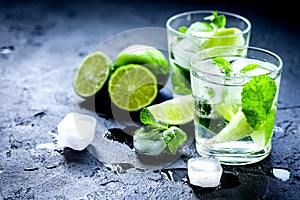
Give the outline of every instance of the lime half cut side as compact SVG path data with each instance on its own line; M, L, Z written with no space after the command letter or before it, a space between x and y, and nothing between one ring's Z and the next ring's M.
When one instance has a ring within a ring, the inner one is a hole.
M77 94L83 97L89 97L93 95L102 88L102 87L108 78L109 74L109 66L112 62L111 60L105 53L101 52L94 52L85 57L85 58L77 70L77 72L74 78L73 85L74 88Z
M181 125L186 124L192 121L193 119L193 98L191 94L187 95L185 95L174 98L163 102L158 104L152 105L147 107L144 112L142 111L141 115L146 114L150 112L156 121L162 122L166 123L170 125ZM144 117L148 117L146 116L141 116Z
M109 80L108 87L110 97L113 103L118 107L124 110L131 111L136 111L151 104L156 97L158 92L157 84L157 80L154 74L144 66L136 64L127 64L129 65L124 65L116 69L116 70L111 76Z

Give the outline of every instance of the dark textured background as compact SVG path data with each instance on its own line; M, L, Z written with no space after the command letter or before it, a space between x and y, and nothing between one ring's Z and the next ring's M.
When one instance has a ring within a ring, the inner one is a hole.
M300 183L300 152L299 148L300 138L300 78L300 43L299 26L296 9L293 1L273 2L251 1L244 2L236 1L99 1L90 0L82 1L29 1L0 1L0 161L0 199L198 199L299 199ZM205 191L193 188L183 181L169 181L162 173L156 172L114 174L92 156L88 151L75 152L67 148L62 152L51 149L38 148L40 144L53 143L52 135L59 121L69 112L73 110L73 95L72 80L81 61L95 46L112 35L131 29L141 27L165 27L166 19L179 12L199 9L223 10L243 15L252 22L251 45L266 48L280 55L284 64L276 125L284 131L274 135L272 153L264 160L256 164L242 167L224 167L225 171L234 176L227 177L232 184L220 189ZM290 178L285 182L272 175L272 168L282 168L291 171Z

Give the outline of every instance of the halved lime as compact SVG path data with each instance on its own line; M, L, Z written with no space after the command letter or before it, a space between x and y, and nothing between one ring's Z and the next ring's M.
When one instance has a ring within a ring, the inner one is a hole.
M244 44L244 39L241 33L241 30L237 28L227 28L219 31L215 32L214 37L210 38L202 44L203 49L204 48L208 48L216 46L239 46Z
M166 123L170 125L181 125L186 124L192 121L193 119L193 98L191 94L190 95L186 95L177 97L163 102L158 104L152 105L145 108L144 109L144 113L142 109L141 118L142 123L143 121L142 117L143 118L147 118L149 116L142 116L145 115L152 114L156 122L157 121Z
M77 94L83 97L89 97L93 95L102 88L102 87L106 81L109 75L109 66L112 62L111 60L105 53L101 52L94 52L85 57L85 58L77 70L75 77L73 81L73 86Z
M160 87L164 86L168 79L169 75L170 69L168 61L162 52L156 48L152 46L139 44L135 44L127 47L122 50L118 55L113 66L112 71L113 71L119 67L124 65L131 64L138 64L142 65L146 67L156 76L159 86Z
M136 64L127 64L129 65L124 65L118 68L111 76L108 83L108 89L111 100L116 106L122 109L130 111L136 111L151 104L156 97L158 92L157 84L157 80L154 74L144 66Z

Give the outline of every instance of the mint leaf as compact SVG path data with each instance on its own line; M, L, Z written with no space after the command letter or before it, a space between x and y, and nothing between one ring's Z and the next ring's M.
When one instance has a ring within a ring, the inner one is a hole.
M155 118L154 117L150 111L146 108L143 108L140 113L140 120L143 124L147 125L148 124L156 124Z
M219 29L219 28L223 28L226 24L226 17L223 15L218 15L218 12L217 11L213 11L212 14L212 15L206 17L203 19L211 21L214 26Z
M178 28L178 32L185 33L186 32L188 28L186 26L182 26Z
M145 125L152 125L154 127L165 129L167 129L169 125L170 124L164 123L166 122L156 121L154 116L152 114L147 108L143 108L140 113L140 121Z
M213 62L218 65L221 69L222 72L225 73L226 76L230 76L230 71L231 73L232 69L231 65L229 61L222 57L215 57L214 59L213 57Z
M186 133L182 130L179 128L175 126L171 126L170 128L164 131L162 136L170 151L172 153L176 152L177 149L186 141L187 137Z
M270 116L270 112L276 94L277 88L274 80L266 75L263 75L255 77L245 84L242 90L242 110L250 126L255 130L261 130L266 122Z
M243 68L240 72L246 73L247 72L255 69L261 66L258 64L249 64Z

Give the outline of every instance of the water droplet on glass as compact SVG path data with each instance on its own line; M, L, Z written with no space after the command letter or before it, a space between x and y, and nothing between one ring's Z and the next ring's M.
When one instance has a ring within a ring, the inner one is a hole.
M2 48L1 46L0 53L6 55L12 53L14 50L15 49L14 46L3 46Z
M289 179L290 175L290 171L286 170L288 169L278 168L273 168L272 171L273 176L283 181L287 181Z

